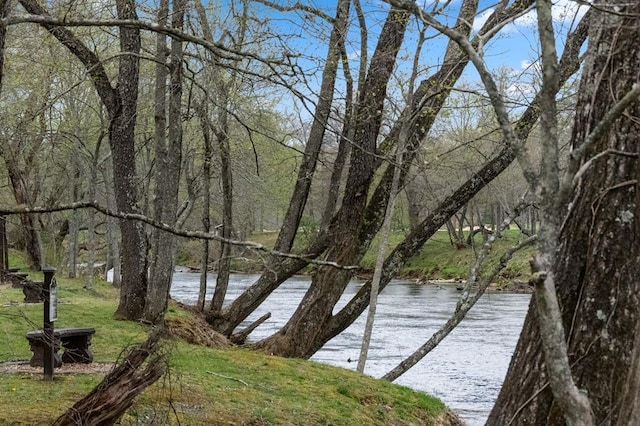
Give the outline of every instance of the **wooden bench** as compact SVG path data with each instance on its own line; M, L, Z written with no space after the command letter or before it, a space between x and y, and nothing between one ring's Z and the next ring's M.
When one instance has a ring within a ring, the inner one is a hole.
M95 334L95 328L64 328L54 330L54 340L53 344L54 360L54 368L58 368L64 363L91 363L93 360L93 355L89 348L93 334ZM42 330L27 332L26 337L29 342L33 355L30 361L30 365L36 367L44 366L44 356L45 336ZM63 349L62 358L57 352L60 348L61 345Z

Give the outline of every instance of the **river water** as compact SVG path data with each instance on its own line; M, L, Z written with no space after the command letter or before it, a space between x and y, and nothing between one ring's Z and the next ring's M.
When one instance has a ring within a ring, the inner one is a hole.
M471 426L484 424L498 393L521 329L530 298L530 295L497 293L484 295L457 328L434 350L396 382L438 397ZM460 294L452 284L422 285L409 281L396 280L391 282L380 295L369 354L365 372L375 377L381 377L424 343L451 315ZM309 286L309 277L300 276L290 279L271 295L260 308L247 319L247 324L269 311L273 315L250 336L250 341L268 336L284 325ZM366 312L350 327L323 347L312 359L321 362L355 370L366 316ZM196 304L199 285L199 274L176 271L171 291L172 298L185 303ZM257 279L257 275L238 275L231 276L227 300L232 300ZM336 309L341 308L363 283L352 281ZM211 276L209 287L213 289L215 276Z

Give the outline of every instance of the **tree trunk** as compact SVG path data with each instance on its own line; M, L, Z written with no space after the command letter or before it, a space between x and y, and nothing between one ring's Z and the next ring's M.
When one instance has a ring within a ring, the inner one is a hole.
M93 209L89 209L87 212L87 226L88 230L87 247L88 256L84 284L85 288L92 289L94 284L95 273L96 241L96 220L97 212ZM89 200L96 200L96 192L99 163L99 157L104 134L101 133L97 140L93 155L92 161L90 167L89 194Z
M305 148L304 157L299 169L292 197L274 248L277 251L288 252L292 247L308 196L310 188L331 110L335 87L336 76L341 54L347 34L349 18L350 0L338 0L335 22L330 36L328 52L324 67L321 84L318 103L314 114L314 118ZM273 262L277 263L280 259L275 258Z
M208 117L205 106L197 107L203 133L204 147L204 156L202 169L203 171L202 177L203 181L203 202L202 223L204 232L210 232L210 216L211 194L210 184L211 176L212 147ZM210 240L202 240L202 249L200 282L197 306L200 311L204 311L208 277Z
M156 218L160 219L162 223L175 224L177 216L178 200L178 193L182 159L182 73L183 51L182 42L174 38L171 41L170 79L168 127L168 137L166 141L161 136L157 141L156 153L157 153L156 185L154 209ZM175 236L159 230L154 230L155 236L154 261L151 265L151 279L149 285L144 315L145 320L156 324L162 322L167 308L174 266ZM171 26L179 31L183 28L185 5L183 0L173 0L172 5ZM166 86L163 79L167 79L165 74L158 69L157 74L157 82L162 93L156 93L157 98L164 96ZM166 47L160 34L157 45L158 56L162 57L161 50ZM156 114L163 124L164 108Z
M601 5L590 30L590 43L579 95L572 139L574 151L583 148L580 172L570 199L562 200L566 211L558 242L559 248L552 264L568 347L569 361L577 386L585 391L590 400L596 424L622 425L633 424L639 413L636 402L640 376L631 373L637 369L638 342L635 334L640 320L640 279L638 273L640 260L638 180L640 176L640 166L638 159L640 105L636 101L603 135L588 146L581 147L587 137L617 102L636 84L640 58L637 53L637 29L640 24L640 3L619 0ZM548 378L537 323L537 314L532 303L502 390L487 423L492 424L564 424L564 419L547 385ZM616 15L607 11L613 4L618 9Z
M76 278L77 274L77 262L80 220L80 212L76 210L70 211L70 234L71 240L68 249L68 259L69 265L68 278ZM81 171L79 162L80 156L80 138L74 138L72 154L70 160L69 180L70 184L68 190L71 196L71 202L77 202L79 197L81 177ZM74 117L74 135L79 135L79 117ZM75 104L75 99L70 102Z
M381 124L383 104L386 95L387 85L396 61L396 56L403 40L409 13L392 8L383 27L359 101L354 118L355 132L349 173L342 206L338 214L335 237L328 259L342 265L352 265L359 261L360 248L352 236L358 233L366 205L368 191L374 174L376 144ZM310 346L331 315L334 306L341 296L351 277L351 271L329 267L320 267L314 276L310 287L293 316L281 330L261 343L268 352L280 355L301 357L308 356Z
M135 130L139 75L140 33L138 29L123 27L119 29L120 37L120 51L124 54L119 57L118 81L117 88L113 87L100 59L67 28L45 24L40 24L75 55L85 66L95 88L109 115L109 141L112 153L114 189L117 209L124 213L138 213L137 201L135 153ZM122 219L120 223L122 242L122 287L119 304L115 316L122 319L139 319L143 311L147 286L146 244L143 226L140 222ZM117 15L119 19L137 19L136 6L134 0L116 0ZM45 9L35 0L20 0L20 4L30 13L43 16L48 15Z
M169 73L167 60L169 55L167 44L166 35L162 33L156 33L155 68L154 107L154 170L155 189L153 203L153 218L160 223L170 223L165 221L165 212L168 207L167 202L168 157L167 140L167 88ZM149 254L149 282L153 287L159 288L154 284L164 281L166 256L164 239L169 235L154 227L151 231ZM160 26L168 27L169 0L160 0L157 11L157 21ZM154 311L160 310L163 303L156 300L162 297L160 291L152 297L150 291L147 296L145 317L149 314L154 317L156 312L149 312L149 303L156 303L160 305ZM149 321L153 322L153 318L145 318Z
M230 239L232 235L233 219L233 181L229 140L228 99L228 87L222 86L219 94L219 98L221 107L218 116L218 126L219 130L216 135L218 145L221 164L221 178L223 197L223 208L221 236L226 240ZM210 309L215 315L221 311L228 288L231 263L231 253L232 245L226 241L220 241L220 253L219 251L216 285L214 294L211 302Z
M124 213L134 213L138 212L137 201L135 151L135 131L139 76L140 30L122 27L118 30L120 34L120 49L124 54L119 61L117 96L119 107L110 111L111 117L109 132L109 140L113 157L114 173L115 196L118 210ZM116 318L132 320L140 318L144 310L147 285L146 241L143 223L131 220L120 220L122 240L122 283L119 304L115 314ZM118 19L137 19L135 0L118 0L116 3Z
M107 221L107 232L109 251L112 260L113 278L113 286L117 288L121 288L121 279L122 275L120 245L121 239L117 219L108 216ZM113 166L110 164L106 164L102 169L103 178L105 185L105 195L107 206L109 210L116 210L115 197L113 193L113 183L112 174ZM104 272L106 277L108 270Z
M353 106L350 99L353 95L352 85L349 79L347 81L345 113L343 121L343 126L339 140L338 148L336 152L327 195L327 200L323 212L320 224L320 231L324 232L328 231L331 221L334 216L338 202L345 169L346 161L350 154L353 135L351 123L352 111Z
M163 376L169 369L169 361L167 352L162 350L160 339L160 332L155 331L142 343L128 349L118 364L114 365L101 382L86 395L77 401L52 424L58 426L99 425L108 425L119 424L123 416L133 404L137 396Z

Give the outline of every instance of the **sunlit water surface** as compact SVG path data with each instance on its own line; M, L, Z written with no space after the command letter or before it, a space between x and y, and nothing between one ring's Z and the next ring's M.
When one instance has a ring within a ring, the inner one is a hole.
M530 297L529 295L497 293L484 295L457 328L434 350L395 382L437 396L470 425L480 425L484 423L497 396L520 332ZM390 283L380 295L370 350L365 372L375 377L381 377L414 351L445 323L452 313L460 294L452 285L422 285L409 281L398 281ZM260 308L247 319L246 324L271 311L271 318L254 331L250 339L255 340L268 336L285 324L310 284L309 277L300 276L290 279L271 295ZM324 346L312 359L321 362L355 370L357 363L348 361L358 359L366 313L351 326ZM199 274L186 272L175 272L171 292L172 298L185 303L196 304L199 285ZM254 282L258 275L232 275L226 301L231 301ZM348 287L337 308L341 308L362 284L354 280ZM215 275L209 281L209 289L214 289Z

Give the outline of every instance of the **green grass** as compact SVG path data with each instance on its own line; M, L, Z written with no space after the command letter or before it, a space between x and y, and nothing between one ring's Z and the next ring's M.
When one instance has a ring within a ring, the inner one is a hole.
M409 261L402 271L403 276L419 276L428 279L466 279L470 268L483 244L481 235L477 234L474 242L475 248L470 247L458 248L451 246L447 232L440 231L427 242L416 256ZM515 280L525 280L529 270L528 260L533 253L534 247L532 246L515 253L512 259L498 277L499 284ZM488 271L496 264L504 252L523 238L518 230L513 229L507 231L503 237L495 241L484 264L483 270Z
M140 396L123 420L123 424L172 424L195 425L223 424L352 425L447 424L447 409L440 401L425 394L347 370L298 359L285 359L238 348L213 349L174 339L164 342L170 354L170 373ZM57 328L73 326L90 326L97 329L91 345L96 361L111 362L117 359L124 347L144 340L148 331L146 326L137 323L113 320L113 313L117 304L117 293L108 283L98 282L93 291L83 290L81 280L71 280L58 277L59 297ZM42 374L0 373L0 424L49 424L66 409L100 382L104 374L56 374L52 382L42 381ZM42 304L24 305L21 291L3 283L0 287L0 334L3 344L0 348L0 362L21 360L26 362L31 356L25 336L26 331L42 327ZM169 318L189 319L191 314L172 304L168 314Z
M481 250L483 242L480 233L475 236L474 247L457 248L451 244L448 234L445 230L440 230L430 239L426 242L422 248L401 270L399 274L402 277L409 277L432 280L463 280L467 277L470 267L476 258L476 254ZM499 285L515 280L525 280L529 270L528 261L534 251L531 247L515 253L512 259L498 277ZM503 237L495 241L485 262L484 270L488 271L495 265L504 252L522 238L518 230L513 229L507 231ZM365 269L373 270L379 246L379 240L377 236L362 261L361 266ZM386 251L388 255L405 238L404 233L398 231L391 234Z
M433 280L462 280L466 279L471 265L475 260L477 252L481 250L483 242L480 234L475 235L474 247L457 248L451 244L447 231L442 229L426 242L420 251L401 269L399 276ZM535 250L532 246L515 253L510 261L497 278L497 284L507 284L514 281L526 281L529 273L529 265L528 261ZM498 261L501 255L513 245L524 238L517 229L512 229L505 232L503 237L495 241L485 262L483 270L488 272ZM376 237L361 263L362 268L366 270L374 270L380 238ZM259 233L252 236L251 240L262 244L267 247L272 247L278 233ZM387 255L404 239L405 235L402 231L395 231L390 236L386 251Z
M470 268L483 244L482 235L476 234L474 242L475 248L471 247L457 248L451 244L446 229L440 229L432 238L427 241L419 252L400 270L399 277L407 277L430 280L466 280ZM528 261L534 251L533 246L515 253L505 269L497 276L497 284L501 285L510 283L514 281L527 281L530 269ZM503 237L495 241L488 257L485 262L484 271L488 271L495 265L502 254L523 237L518 229L512 229L507 231ZM264 265L264 253L257 254L248 250L237 252L232 264L232 270L250 273L259 273ZM361 263L362 269L373 271L380 240L376 237ZM274 232L254 233L249 239L266 247L273 247L278 234ZM183 257L180 261L187 265L195 266L199 265L199 253L194 244L190 243L191 251L184 249ZM405 235L402 231L396 231L391 234L386 251L387 255L404 239ZM296 243L296 249L304 246L299 238ZM187 251L194 255L186 255Z

